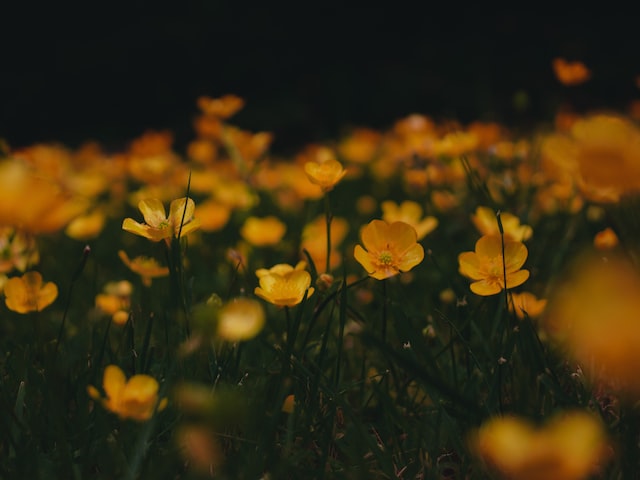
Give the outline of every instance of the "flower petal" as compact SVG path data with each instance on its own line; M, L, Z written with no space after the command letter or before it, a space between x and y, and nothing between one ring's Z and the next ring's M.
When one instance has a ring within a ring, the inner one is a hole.
M383 220L375 219L361 229L361 238L365 249L373 253L387 248L389 233L389 225Z
M360 245L356 245L354 249L354 257L362 266L366 271L370 274L375 271L375 267L371 261L369 253L364 250Z
M389 243L398 254L403 255L406 250L413 247L417 241L417 234L415 228L407 223L403 222L394 222L389 225L387 243Z
M502 255L502 241L500 236L494 235L484 235L476 242L475 249L476 253L481 256L486 256L490 258L494 258Z
M519 269L524 264L526 260L528 255L528 251L526 247L523 243L519 242L512 242L508 241L510 242L505 242L505 266L507 272L513 272Z
M103 388L108 398L113 401L117 401L126 384L126 378L124 373L117 365L110 365L105 368L103 380Z
M415 266L422 262L424 258L424 249L420 244L414 243L414 245L404 252L404 253L397 265L397 268L401 271L405 272L411 270Z
M472 292L478 295L483 296L488 296L497 294L502 291L501 285L491 282L485 280L481 280L476 282L471 283L470 288Z
M192 220L195 210L195 202L190 198L183 197L172 201L170 205L170 209L169 218L170 222L174 227L176 234L179 231L181 224L183 232L188 222Z
M462 252L458 257L459 267L459 271L462 275L474 280L480 280L484 278L484 274L480 270L480 264L478 256L475 252Z
M529 270L519 270L512 273L507 273L507 289L513 288L523 284L529 277Z
M155 228L161 228L163 223L167 221L165 209L161 201L157 199L146 199L139 202L138 207L143 215L146 224Z

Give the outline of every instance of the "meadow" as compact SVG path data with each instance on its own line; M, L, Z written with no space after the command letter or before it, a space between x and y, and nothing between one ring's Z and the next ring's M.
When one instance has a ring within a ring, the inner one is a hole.
M441 479L632 479L639 467L640 264L639 253L640 130L637 111L583 113L559 109L553 122L523 133L496 123L443 121L418 113L397 120L386 129L353 128L326 143L309 145L287 158L270 154L271 133L246 131L232 121L245 102L235 95L198 98L193 139L183 153L175 151L171 132L149 131L115 153L91 141L75 149L52 143L12 149L8 138L2 145L0 168L1 377L0 390L0 478L161 478L280 479L284 478ZM584 65L556 65L559 80L567 86L586 80Z

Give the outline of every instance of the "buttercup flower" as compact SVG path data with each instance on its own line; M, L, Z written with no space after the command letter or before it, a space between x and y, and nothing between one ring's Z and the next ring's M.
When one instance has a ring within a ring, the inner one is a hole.
M217 328L217 335L224 340L231 342L235 342L248 340L256 336L263 328L265 321L265 316L263 308L259 302L245 298L237 298L224 305L219 312Z
M132 261L124 251L120 250L118 253L119 257L128 268L135 273L141 276L143 284L148 287L151 286L152 280L154 278L163 277L169 275L169 268L161 266L155 259L142 256L135 257Z
M131 419L137 421L145 421L152 417L156 410L161 411L166 407L167 399L158 400L158 394L159 384L152 376L142 374L134 375L128 381L122 369L115 365L110 365L105 368L103 380L103 387L106 397L101 397L100 392L93 386L87 386L88 394L94 399L99 401L108 410L114 413L123 419Z
M547 301L546 299L539 299L531 293L527 292L523 292L519 293L511 293L511 300L509 304L510 309L514 312L519 319L524 319L526 316L530 318L535 318L541 315L546 307Z
M379 280L385 279L410 270L421 262L424 257L424 249L417 241L416 230L409 224L402 222L394 222L390 224L382 220L377 220L372 221L361 230L361 239L364 246L356 245L354 252L354 257L365 269L370 276Z
M577 61L573 62L569 62L562 58L555 58L552 63L553 70L558 80L564 85L571 86L581 84L589 80L591 73L589 69L581 62Z
M505 240L522 241L526 241L532 236L533 230L529 225L521 225L519 218L512 214L505 212L501 212L500 217L503 229ZM499 226L495 211L488 207L479 206L471 217L473 223L481 235L500 235Z
M607 250L611 249L615 247L619 244L619 239L615 232L610 228L606 228L598 233L594 236L594 245L596 249L603 250Z
M52 282L43 283L42 275L38 272L34 271L30 271L19 277L14 277L7 280L4 287L5 303L9 309L18 313L25 313L42 310L54 302L58 294L58 287Z
M324 192L329 191L345 176L346 172L341 163L335 159L328 149L326 154L316 154L316 161L309 161L304 164L304 170L309 180L314 184L319 185Z
M501 473L505 478L533 480L578 480L587 478L593 471L598 462L604 459L606 443L604 430L599 420L589 413L576 411L552 419L544 426L537 428L528 422L514 417L495 418L485 423L471 440L471 448L487 465Z
M528 253L527 249L523 243L504 239L504 260L502 253L502 238L494 235L485 235L476 242L475 252L463 252L458 257L460 273L474 281L470 286L473 293L483 296L498 294L505 288L505 272L506 274L506 288L511 289L524 283L529 278L529 271L520 269L527 259Z
M141 200L138 207L142 213L145 220L145 224L141 224L130 218L126 218L123 222L122 226L123 230L142 236L153 241L157 242L163 239L167 241L179 235L186 235L196 230L200 225L198 219L193 218L195 207L194 200L184 197L172 201L170 205L170 212L167 218L165 209L161 201L157 199Z
M314 288L310 287L311 281L311 275L305 270L306 262L299 262L296 267L286 264L280 264L276 265L270 269L260 269L255 272L259 280L259 287L255 288L254 293L259 297L275 305L282 306L293 306L299 304L303 299L306 291L308 298L313 294Z
M432 216L422 217L423 213L422 207L416 202L407 200L398 205L392 201L386 201L382 202L381 206L383 213L383 220L389 223L397 221L405 222L415 228L418 241L422 239L436 228L438 224L438 219Z
M264 218L250 217L245 221L240 231L241 236L252 245L260 247L277 245L280 242L286 231L286 225L274 216L269 216Z

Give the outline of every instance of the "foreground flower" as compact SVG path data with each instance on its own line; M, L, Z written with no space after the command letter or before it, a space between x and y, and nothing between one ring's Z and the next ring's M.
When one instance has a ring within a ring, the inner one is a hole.
M259 302L245 298L237 298L227 303L221 308L218 316L217 335L224 340L231 342L235 342L248 340L256 336L263 328L265 321L265 316L263 308Z
M140 201L138 207L143 215L145 222L144 224L139 223L131 218L126 218L123 222L122 226L123 230L139 235L156 242L163 240L170 240L171 238L189 234L199 228L200 223L197 219L193 218L195 207L194 200L184 197L172 201L170 205L170 212L167 218L165 209L161 201L157 199L149 199Z
M361 230L361 238L364 248L360 245L356 245L354 252L354 257L365 269L370 276L379 280L385 279L410 270L421 262L424 257L424 249L417 241L416 229L404 222L394 222L390 224L382 220L373 220Z
M483 296L498 294L505 288L505 275L506 277L506 288L511 289L524 283L529 277L529 271L520 269L526 261L528 254L527 249L523 243L515 241L504 240L504 259L502 252L502 238L494 235L487 235L480 238L475 244L475 252L463 252L458 257L460 273L475 281L469 286L473 293Z
M20 277L14 277L7 280L4 286L5 303L9 309L18 313L25 313L42 310L54 302L58 295L58 287L52 282L43 283L42 275L38 272L32 271L26 273Z
M500 220L502 224L504 236L505 239L517 241L526 241L532 236L533 230L529 225L521 225L519 218L510 213L502 212L500 215ZM479 206L471 217L473 223L481 235L500 235L499 225L495 211L488 207Z
M142 279L143 285L150 288L153 278L164 277L169 275L169 268L161 266L155 259L143 256L138 256L131 260L123 250L118 251L118 255L125 265L133 272L139 275Z
M158 400L158 394L159 384L153 377L142 374L134 375L128 381L122 369L115 365L110 365L105 368L103 380L103 387L106 397L102 397L97 389L92 386L88 386L87 391L92 398L101 402L103 406L123 419L132 419L136 421L145 421L152 417L157 408L158 412L166 407L167 399Z
M599 461L603 461L606 445L604 429L599 420L585 412L571 412L562 416L554 418L541 428L537 428L526 421L514 417L495 418L486 422L472 438L471 443L472 450L490 467L498 471L507 478L515 480L578 480L586 478L592 473Z
M269 269L260 269L255 272L259 280L259 287L255 288L254 293L259 297L275 305L282 306L293 306L299 304L303 299L306 294L308 298L313 294L314 288L310 287L311 281L311 275L305 270L306 262L299 262L296 267L286 264L279 264Z
M383 220L389 223L400 221L404 222L414 227L416 231L418 241L422 239L436 228L438 224L438 219L432 216L423 217L423 212L422 208L417 202L411 201L405 201L398 205L392 201L384 201L381 205L383 213Z

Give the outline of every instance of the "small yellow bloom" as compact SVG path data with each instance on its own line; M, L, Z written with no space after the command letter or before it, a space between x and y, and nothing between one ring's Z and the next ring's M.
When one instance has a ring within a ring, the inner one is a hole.
M161 266L155 259L142 256L135 257L132 261L124 251L120 250L118 253L119 257L128 268L135 273L141 276L143 284L148 287L151 286L152 280L154 278L163 277L169 275L169 268Z
M513 479L540 480L578 480L586 478L591 474L599 461L603 461L606 447L605 433L601 422L588 412L575 411L552 419L544 426L537 428L528 422L515 417L494 418L485 423L471 439L472 450L489 466L508 478Z
M286 264L280 264L276 265L270 269L260 269L255 272L259 280L259 287L255 288L254 293L259 297L277 306L293 306L299 304L303 299L306 293L308 298L314 293L314 288L310 287L311 281L311 275L305 270L306 262L299 262L296 267Z
M520 269L526 261L528 254L527 249L523 243L504 239L504 260L502 253L502 244L501 237L493 235L485 235L476 242L475 252L463 252L458 256L460 273L474 281L470 286L473 293L483 296L498 294L505 288L505 273L506 275L506 288L511 289L524 283L529 277L529 271Z
M58 287L52 282L43 283L42 275L38 272L34 271L26 272L22 277L14 277L7 280L4 286L5 302L9 309L18 313L25 313L42 310L54 302L58 295Z
M423 213L422 207L416 202L407 200L398 205L392 201L386 201L382 202L381 206L383 213L383 220L389 223L400 221L404 222L414 227L416 231L418 241L422 240L425 236L432 232L438 226L438 219L432 216L422 217Z
M158 394L159 384L152 376L142 374L134 375L128 381L122 369L115 365L110 365L105 368L103 380L103 387L106 397L102 397L97 389L92 386L88 386L87 391L92 398L101 402L103 406L123 419L131 419L137 421L145 421L152 417L157 408L158 412L166 407L167 399L158 400Z
M346 175L346 170L343 168L342 164L331 155L329 158L319 158L320 161L309 161L304 164L304 170L310 182L319 186L325 192L332 190L335 185Z
M93 212L79 216L72 220L66 227L65 232L69 237L78 240L88 240L97 237L101 232L104 227L106 220L105 214L99 210L92 211Z
M252 217L246 219L240 231L241 236L249 243L254 246L260 247L277 245L282 239L286 231L286 225L274 216L269 216L264 218Z
M528 225L521 225L519 218L512 214L505 212L501 212L500 217L503 229L505 240L522 241L526 241L532 236L533 232L532 228ZM499 226L495 211L488 207L479 206L471 217L473 223L481 235L500 235Z
M170 212L167 218L165 209L161 201L157 199L149 199L140 201L138 206L145 220L145 224L141 224L130 218L126 218L123 222L122 226L123 230L139 235L156 242L163 240L168 240L179 235L186 235L196 230L200 225L198 219L193 218L195 207L194 200L184 197L172 201L170 205Z
M594 237L594 245L596 249L603 250L608 250L616 247L619 243L618 237L614 231L610 228L607 228L597 233Z
M116 282L109 282L104 286L103 293L96 295L95 302L97 308L106 314L111 315L113 322L119 325L123 325L128 321L129 317L130 300L133 288L130 282L124 280Z
M534 295L528 292L523 292L519 293L511 293L511 302L509 302L510 309L514 312L519 319L524 319L525 317L535 318L541 315L546 307L547 301L546 299L539 299Z
M410 270L421 262L424 257L424 249L417 241L416 229L404 222L394 222L390 224L382 220L372 220L372 221L361 230L361 239L364 246L356 245L354 252L354 257L365 269L370 276L379 280L385 279Z
M260 303L254 300L243 298L237 298L224 305L219 312L217 328L217 335L224 340L231 342L235 342L248 340L256 336L263 328L265 321L265 316L264 311Z
M569 86L579 85L589 80L591 73L589 69L581 62L577 61L573 62L569 62L563 58L555 58L552 62L552 67L557 79L564 85Z

